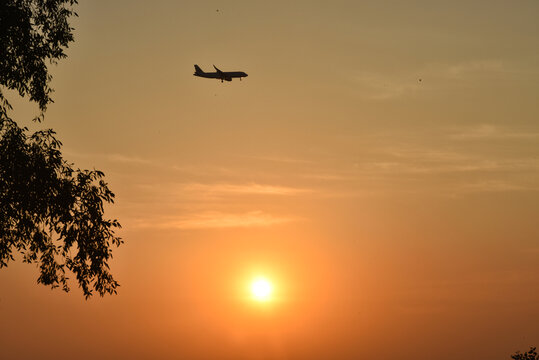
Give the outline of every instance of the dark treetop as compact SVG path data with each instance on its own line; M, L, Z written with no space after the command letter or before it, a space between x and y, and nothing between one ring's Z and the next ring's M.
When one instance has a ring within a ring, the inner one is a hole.
M25 127L20 127L9 116L10 106L1 89L10 89L38 104L42 113L35 119L41 121L47 106L52 101L48 66L65 57L64 50L73 39L72 29L68 22L70 17L76 15L72 8L76 0L0 0L0 268L6 266L10 260L14 260L14 253L20 253L24 262L37 264L41 271L37 282L69 291L67 270L72 272L87 298L91 296L94 290L100 294L115 293L118 285L110 273L108 262L112 257L112 247L120 245L122 241L113 231L121 226L116 220L104 219L104 204L113 202L114 195L104 181L102 172L76 169L61 156L61 143L55 137L55 132L49 129L32 133Z

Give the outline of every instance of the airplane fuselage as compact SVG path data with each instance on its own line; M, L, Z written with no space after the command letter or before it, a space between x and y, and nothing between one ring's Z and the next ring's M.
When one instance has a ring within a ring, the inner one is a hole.
M219 80L224 81L232 81L233 78L238 78L240 79L249 75L244 72L239 71L229 72L224 72L213 66L218 71L214 72L205 72L197 65L195 65L195 73L192 75L205 78L221 79Z

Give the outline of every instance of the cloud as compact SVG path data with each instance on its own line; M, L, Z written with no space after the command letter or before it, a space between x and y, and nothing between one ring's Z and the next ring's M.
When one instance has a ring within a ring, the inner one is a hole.
M500 180L486 180L480 182L470 183L459 186L456 190L457 193L467 193L490 192L505 192L522 191L537 190L537 188L532 188L525 186L512 183Z
M116 162L132 164L143 164L147 165L149 164L153 164L153 162L147 159L145 159L138 157L129 156L121 154L110 154L106 156L109 161Z
M274 156L243 156L243 157L260 160L274 162L293 164L311 164L314 162L307 160L294 158L290 157Z
M476 147L470 149L447 142L447 135L438 147L403 144L387 148L372 149L370 156L354 164L353 173L365 189L387 191L388 186L398 192L406 192L411 190L415 192L436 191L453 195L491 192L489 193L528 191L538 191L539 187L534 180L539 176L539 159L533 150L525 155L521 153L516 154L510 153L501 155L497 153L489 154L489 151L478 151ZM470 133L479 138L505 136L509 135L494 127L488 126L479 128ZM526 133L514 132L508 134L512 137L518 138ZM377 188L377 184L385 185Z
M214 195L241 194L264 195L295 195L301 193L309 192L311 190L280 186L268 185L254 183L242 184L227 184L225 183L217 184L189 183L187 184L183 184L179 187L181 192L190 192Z
M519 139L535 139L539 138L539 132L524 132L512 131L512 130L489 124L481 124L476 126L466 128L449 136L452 140L468 140L483 139L488 140Z
M475 151L453 151L457 148L449 142L445 147L441 145L437 149L430 146L417 146L405 144L377 150L375 157L355 164L357 170L364 173L434 173L457 172L499 172L524 171L529 173L539 171L539 160L534 152L527 155L501 158L493 154L489 156L488 153ZM517 139L521 137L534 137L537 133L511 132L504 132L487 127L475 129L468 132L458 133L458 139L471 138L508 137ZM445 136L454 141L455 134Z
M374 100L386 100L400 97L406 94L420 90L422 85L417 77L397 75L395 74L391 76L383 74L362 72L355 77L356 81L360 83L369 93L368 97Z
M244 213L228 213L213 211L197 213L188 215L175 217L170 217L153 221L149 220L140 220L135 223L137 227L145 228L178 229L196 229L219 228L256 227L262 227L285 223L297 220L297 218L276 216L259 211L252 211Z
M454 82L476 77L482 74L509 73L508 66L498 59L475 59L451 64L427 64L421 68L411 69L405 73L387 72L359 72L354 78L364 89L368 93L367 97L374 100L384 100L393 99L427 90L432 90L436 87L440 88L450 81Z
M347 174L346 175L334 172L330 173L331 172L320 172L318 173L307 173L302 175L303 178L310 179L326 181L342 181L353 180L356 178L353 176L349 176L351 175Z
M388 175L397 174L432 174L455 173L470 173L474 172L479 173L505 173L507 176L509 172L523 172L530 173L539 171L539 159L512 159L502 160L486 159L470 157L466 159L454 161L446 161L442 158L438 161L431 158L427 160L423 158L410 159L401 161L374 161L361 164L358 168L359 171L368 174L384 174Z
M361 172L372 174L433 174L446 173L469 172L490 171L507 169L506 164L501 164L491 160L487 160L463 162L443 162L443 159L439 162L432 160L427 161L419 159L407 161L374 161L361 164L358 168Z
M476 73L487 72L500 72L505 71L505 67L501 60L491 59L482 59L480 60L473 60L445 66L442 73L447 76L456 78Z
M381 150L376 159L356 163L354 166L357 171L364 174L401 174L405 173L412 174L424 174L450 172L477 171L494 169L496 165L493 161L471 157L465 154L451 151L436 150L425 147L418 147L403 145L399 147L388 148Z

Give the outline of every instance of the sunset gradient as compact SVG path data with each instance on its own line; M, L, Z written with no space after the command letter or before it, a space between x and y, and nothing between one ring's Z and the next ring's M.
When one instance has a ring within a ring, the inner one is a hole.
M33 129L53 127L63 144L64 156L78 167L103 170L118 201L105 212L122 223L123 246L115 250L111 269L121 286L117 295L86 301L75 285L69 294L36 284L37 269L19 260L0 270L0 359L105 359L296 360L357 359L444 360L507 359L516 351L539 345L539 1L189 1L80 1L74 21L75 41L67 51L69 57L53 67L54 101L41 125L30 122L38 109L10 93L14 120ZM245 71L250 77L229 82L193 77L194 63L211 70L213 64L225 71ZM261 275L271 283L270 301L253 301L252 281Z

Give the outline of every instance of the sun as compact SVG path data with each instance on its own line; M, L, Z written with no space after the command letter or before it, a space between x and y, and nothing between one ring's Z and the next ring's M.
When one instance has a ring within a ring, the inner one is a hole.
M264 278L256 278L251 284L251 293L254 299L258 301L266 301L270 300L273 290L273 286L269 281Z

